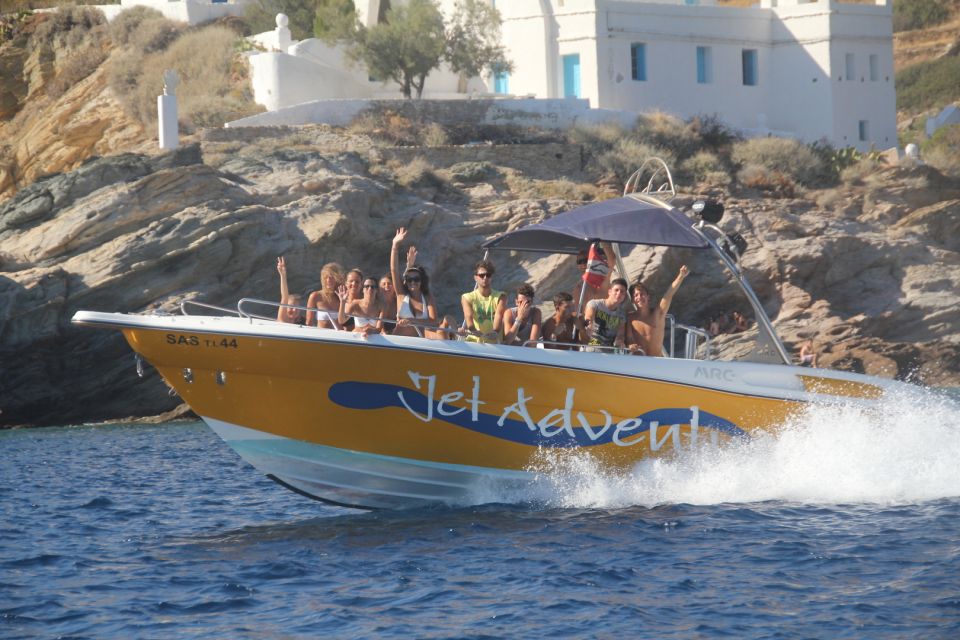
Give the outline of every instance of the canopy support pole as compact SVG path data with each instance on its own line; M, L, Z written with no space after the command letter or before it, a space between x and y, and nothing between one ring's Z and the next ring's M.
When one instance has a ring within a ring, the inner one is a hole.
M707 225L703 221L690 227L707 241L716 254L733 275L736 281L746 295L751 306L761 331L766 334L774 348L784 364L788 365L792 364L791 359L755 293L743 275L738 263L718 244L716 240L704 231L705 228L712 228L723 236L723 231L713 225Z

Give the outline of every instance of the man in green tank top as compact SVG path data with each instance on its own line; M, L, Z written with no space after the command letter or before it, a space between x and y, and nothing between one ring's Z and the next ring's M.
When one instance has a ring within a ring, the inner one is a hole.
M497 291L492 288L492 280L495 270L492 262L484 260L477 263L474 272L476 287L473 291L463 294L461 300L464 316L464 331L467 341L487 343L501 343L503 315L506 307L506 297L503 291Z

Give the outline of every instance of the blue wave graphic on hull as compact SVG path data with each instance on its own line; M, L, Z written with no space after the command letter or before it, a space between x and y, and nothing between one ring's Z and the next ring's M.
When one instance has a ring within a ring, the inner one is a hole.
M587 447L612 443L618 424L577 426L570 431L554 426L547 427L554 432L544 436L540 428L531 429L525 421L507 418L499 425L501 417L479 412L475 421L469 408L452 415L440 414L441 402L430 402L426 396L418 391L396 385L350 381L335 383L328 392L329 399L340 407L362 410L373 410L395 407L418 413L421 416L431 415L432 419L455 425L475 432L529 446L572 447ZM646 412L636 417L640 427L623 434L624 438L634 437L646 431L653 422L665 427L676 424L690 425L693 419L693 411L689 408L663 408ZM727 419L698 409L698 427L712 429L731 436L743 437L748 434ZM448 412L460 408L445 404Z

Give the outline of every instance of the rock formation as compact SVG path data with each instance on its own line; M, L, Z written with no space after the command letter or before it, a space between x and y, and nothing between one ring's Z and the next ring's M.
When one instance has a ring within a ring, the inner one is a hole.
M376 164L369 147L323 129L310 145L266 145L264 141L205 143L203 150L196 145L156 157L128 154L91 160L72 172L40 179L0 206L0 425L57 424L161 413L178 405L150 366L143 381L135 375L134 356L119 334L73 327L69 320L78 309L132 312L177 312L180 299L200 299L230 308L241 297L278 298L275 256L285 255L294 290L315 288L322 263L332 260L378 275L384 273L394 228L406 225L429 272L442 311L459 316L459 293L471 286L470 270L483 241L497 233L568 209L577 203L555 198L528 198L511 190L520 170L460 165L401 176L410 166ZM925 167L885 169L862 185L790 199L763 199L744 192L728 199L724 227L741 231L749 243L744 269L789 346L809 336L818 342L822 365L916 379L935 385L960 385L960 186ZM681 322L700 325L720 310L750 311L714 258L693 251L635 248L624 259L631 276L644 278L656 293L663 290L683 263L692 270L671 309ZM577 275L569 257L497 256L499 287L512 291L520 282L531 281L544 303L559 289L569 290ZM742 354L748 333L723 336L718 342L726 355ZM675 203L686 207L694 198L683 195Z

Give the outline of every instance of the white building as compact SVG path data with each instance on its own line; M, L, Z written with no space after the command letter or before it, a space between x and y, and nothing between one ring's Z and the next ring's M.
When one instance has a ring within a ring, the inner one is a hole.
M872 5L838 3L834 1L762 0L761 5L747 8L716 6L713 0L662 0L500 0L496 5L504 20L501 35L515 67L511 74L472 80L467 90L550 98L585 97L592 107L637 112L659 109L685 117L714 113L733 127L756 134L774 132L812 141L825 138L838 147L887 148L897 143L893 69L891 5L885 0ZM362 69L347 69L339 52L313 39L274 52L252 57L256 100L272 110L311 100L330 98L397 97L397 88L368 79ZM442 70L428 77L425 97L450 97L457 94L457 78ZM374 24L383 0L359 0L355 3L363 23ZM450 12L456 0L440 0L445 12Z
M721 7L714 4L620 0L506 0L496 3L504 19L503 40L516 67L513 74L497 79L500 90L543 97L583 97L594 107L640 111L659 109L684 117L714 113L734 127L757 133L767 130L788 133L807 141L827 138L837 147L889 148L897 143L893 66L891 5L885 0L877 0L877 5L843 4L832 1L764 0L760 7Z
M470 79L466 86L448 69L435 70L427 79L424 98L449 98L488 93L559 99L570 97L586 99L593 108L639 112L658 109L684 117L715 114L730 125L747 133L792 135L809 142L825 138L837 147L888 148L897 143L890 0L875 0L875 5L838 3L834 0L764 0L752 7L717 6L712 0L491 0L503 16L502 39L515 68L510 75ZM287 26L279 19L277 30L253 37L268 51L249 56L255 100L272 112L318 99L399 98L399 86L369 78L366 70L347 64L342 51L315 39L292 43ZM206 0L121 0L122 4L100 7L114 12L138 4L160 8L168 17L194 23L240 10L248 0L213 2ZM372 26L386 1L398 5L406 0L354 0L362 23ZM443 11L449 16L457 0L438 0Z

